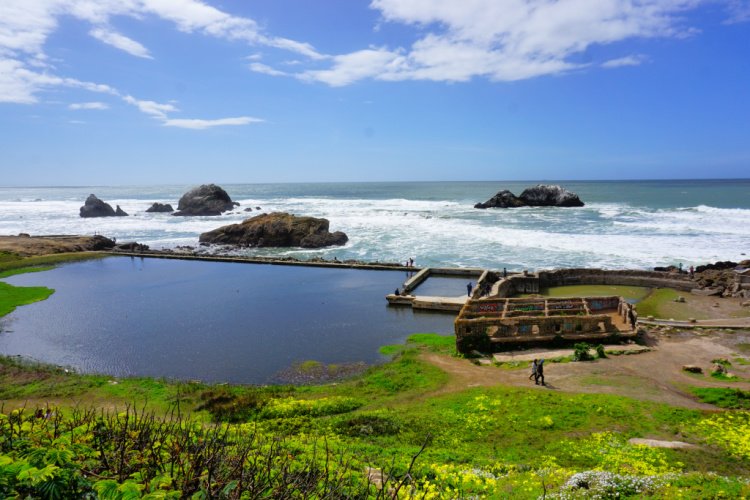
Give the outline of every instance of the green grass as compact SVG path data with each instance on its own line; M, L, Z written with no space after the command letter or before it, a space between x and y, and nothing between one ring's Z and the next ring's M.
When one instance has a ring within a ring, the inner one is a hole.
M636 307L639 317L644 318L648 316L664 319L687 320L690 318L701 319L708 319L707 315L696 310L691 307L688 302L679 303L674 301L678 296L683 296L684 294L673 289L665 288L659 288L652 291L645 299L638 303Z
M651 289L643 287L618 285L572 285L568 286L552 287L541 290L541 294L548 297L566 297L621 296L628 300L640 301L648 295ZM520 297L529 297L529 294L525 294Z
M694 394L703 402L717 406L721 408L750 410L750 392L731 388L714 388L694 387L690 391Z
M383 355L388 356L392 356L400 352L404 349L404 345L384 345L377 350Z
M4 316L14 311L16 307L44 300L54 293L54 290L44 287L17 287L0 281L0 317Z
M456 342L455 334L443 335L432 333L418 333L410 335L407 339L407 343L416 346L424 348L429 351L442 354L457 355L455 342Z

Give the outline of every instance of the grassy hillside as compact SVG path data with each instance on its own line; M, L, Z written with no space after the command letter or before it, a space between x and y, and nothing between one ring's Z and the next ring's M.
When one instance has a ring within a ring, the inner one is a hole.
M4 402L0 418L0 494L42 497L156 498L351 497L452 498L460 497L533 498L548 495L650 496L660 498L738 497L750 493L747 476L750 464L750 412L707 413L609 395L575 394L498 386L447 391L450 376L422 360L424 350L444 349L438 336L421 335L391 361L350 380L322 386L286 387L213 386L140 379L116 380L100 376L83 376L48 367L27 365L6 359L0 363L0 397ZM694 449L660 449L628 444L631 436L686 441L700 446ZM53 405L46 419L47 400Z

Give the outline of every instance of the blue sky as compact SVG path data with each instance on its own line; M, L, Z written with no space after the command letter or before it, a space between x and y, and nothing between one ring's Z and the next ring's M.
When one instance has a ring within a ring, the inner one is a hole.
M0 8L0 185L68 185L233 182L708 178L748 177L750 170L750 1L744 0L248 0L2 0Z

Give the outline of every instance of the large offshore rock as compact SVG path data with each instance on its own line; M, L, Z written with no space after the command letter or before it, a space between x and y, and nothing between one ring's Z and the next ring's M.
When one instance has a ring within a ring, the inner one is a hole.
M218 216L223 212L228 211L239 205L239 203L233 202L227 193L220 187L214 184L207 184L190 190L181 197L178 204L178 211L172 214L176 216Z
M569 191L558 185L539 185L524 190L519 197L527 206L545 206L568 207L582 207L584 204L575 193Z
M504 190L499 192L489 200L483 203L476 203L475 208L485 209L488 208L509 208L525 206L525 203L508 190Z
M268 213L247 219L239 224L228 225L200 235L199 242L205 243L242 246L247 247L292 247L317 248L335 245L343 245L348 241L348 237L342 232L338 231L333 233L329 233L329 220L322 218L302 217L280 212Z
M81 207L79 213L80 217L88 218L97 217L124 216L128 215L118 206L116 211L108 204L101 200L93 194L90 194L86 200L84 206Z
M174 210L171 204L164 204L156 202L151 205L145 212L152 213L164 213L173 212Z
M516 197L512 192L505 190L499 192L486 202L476 204L475 208L485 209L486 208L503 208L551 206L562 207L582 207L584 204L577 195L557 185L538 185L533 187L525 189L520 196Z

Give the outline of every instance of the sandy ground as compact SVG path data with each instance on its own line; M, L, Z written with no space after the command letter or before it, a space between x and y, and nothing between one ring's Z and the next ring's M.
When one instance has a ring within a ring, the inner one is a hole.
M750 359L750 354L741 352L737 344L750 343L750 332L723 333L719 332L704 333L682 332L674 334L652 333L646 339L652 351L629 355L614 356L587 362L545 363L546 386L537 386L529 380L530 368L510 369L493 366L478 366L464 359L429 353L423 355L424 359L450 374L452 380L436 393L448 393L471 387L507 385L576 393L599 393L620 395L642 400L654 401L687 408L712 409L716 407L699 402L689 391L689 386L712 387L726 387L750 390L750 365L737 364L736 358ZM732 362L730 371L738 376L738 382L728 382L715 379L709 375L713 359L717 358L725 358ZM690 374L682 370L682 366L688 364L701 366L705 373L701 375Z

